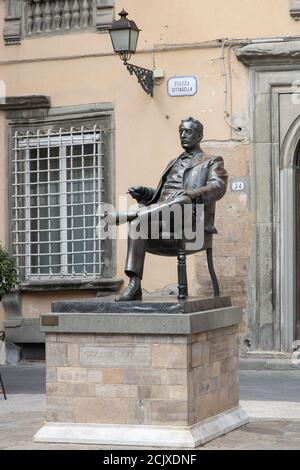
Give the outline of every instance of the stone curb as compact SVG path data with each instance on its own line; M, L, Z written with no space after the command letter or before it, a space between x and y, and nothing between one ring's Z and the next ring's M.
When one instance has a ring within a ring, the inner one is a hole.
M293 363L292 359L271 359L249 358L240 358L239 365L239 370L272 370L276 371L291 370L300 370L300 363Z

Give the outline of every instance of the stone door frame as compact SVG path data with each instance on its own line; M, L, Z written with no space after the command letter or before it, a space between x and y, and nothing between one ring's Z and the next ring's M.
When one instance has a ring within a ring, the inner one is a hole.
M295 223L295 155L300 136L300 106L298 118L291 117L290 127L283 139L280 118L280 95L285 94L292 94L295 89L293 84L300 78L300 65L286 66L281 64L276 66L251 66L251 114L253 118L252 141L253 146L252 173L253 237L252 271L254 279L254 307L249 326L254 333L254 346L257 350L268 351L290 351L295 338L296 316L296 269L295 256L296 250Z

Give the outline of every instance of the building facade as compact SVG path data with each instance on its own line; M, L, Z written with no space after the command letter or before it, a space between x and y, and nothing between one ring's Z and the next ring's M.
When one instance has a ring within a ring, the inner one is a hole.
M231 295L234 303L244 308L244 322L241 332L241 349L244 354L276 354L291 352L300 338L300 300L297 295L300 276L300 210L297 203L300 196L299 156L300 122L300 0L209 0L171 0L146 2L139 0L2 0L0 4L0 70L1 90L0 113L0 240L15 256L19 270L19 288L1 307L0 326L4 325L10 339L20 345L43 342L38 326L38 314L49 311L52 300L86 298L119 291L124 278L123 269L126 253L126 233L117 240L98 240L97 231L99 202L108 202L118 206L132 203L126 193L128 187L135 184L155 187L168 162L181 153L177 127L183 117L194 116L204 123L203 150L213 155L223 155L229 176L227 195L217 204L216 225L219 233L214 240L215 265L223 295ZM134 64L157 71L153 98L146 94L113 51L107 28L123 7L142 30L137 51L131 60ZM147 255L143 287L151 291L177 283L176 260ZM188 270L190 289L194 295L212 295L205 256L201 253L188 258ZM197 88L191 96L173 96L168 84L173 77L196 77Z

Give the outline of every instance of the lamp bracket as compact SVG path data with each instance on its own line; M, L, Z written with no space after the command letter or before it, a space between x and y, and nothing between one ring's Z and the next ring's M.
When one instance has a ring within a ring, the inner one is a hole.
M135 74L135 77L136 75L138 81L142 87L144 91L152 97L153 97L154 79L153 75L153 71L128 63L124 60L124 65L126 65L127 69L131 75Z

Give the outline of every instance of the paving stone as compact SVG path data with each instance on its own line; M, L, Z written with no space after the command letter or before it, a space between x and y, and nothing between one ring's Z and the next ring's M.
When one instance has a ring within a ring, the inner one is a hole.
M18 395L9 395L6 402L0 397L0 449L13 450L128 450L135 450L134 448L117 446L106 446L61 444L33 443L33 436L42 425L45 420L45 395ZM300 450L300 421L280 420L261 420L256 419L240 429L212 441L197 450L218 450L223 449L242 450L246 449L253 450L262 450L271 449L278 450L291 449ZM133 404L128 401L128 410L130 410L130 421L133 421L132 414L136 413L136 424L143 424L145 410L142 405L138 409L134 410ZM284 380L283 373L279 371L278 382L278 389ZM99 408L103 399L99 397ZM142 449L152 449L150 446Z

